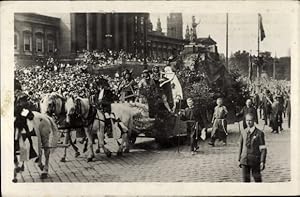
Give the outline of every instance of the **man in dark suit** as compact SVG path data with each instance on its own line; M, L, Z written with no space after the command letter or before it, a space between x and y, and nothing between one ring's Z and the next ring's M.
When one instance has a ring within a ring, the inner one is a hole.
M245 129L247 128L246 119L246 114L250 113L254 115L254 119L255 123L259 124L258 123L257 110L255 107L253 107L251 99L247 99L246 103L246 107L245 105L240 112L235 115L238 117L244 116L243 117L243 128Z
M190 137L191 154L194 155L195 155L197 150L199 147L197 143L198 137L200 136L199 133L202 129L206 128L206 122L203 111L199 106L197 108L194 104L194 101L190 98L187 99L187 104L188 106L184 111L179 113L181 120L186 121L187 123L187 136Z
M255 127L254 122L254 114L246 114L246 119L247 129L242 131L240 136L239 155L240 168L242 168L242 172L243 182L250 182L250 174L251 172L255 182L262 182L261 172L265 167L266 157L267 151L265 143L264 133Z
M266 88L265 93L262 98L262 101L263 115L265 123L265 125L268 125L268 119L270 120L271 108L272 108L271 106L273 102L273 99L271 94L269 90L267 90ZM269 122L269 127L270 125L270 121Z

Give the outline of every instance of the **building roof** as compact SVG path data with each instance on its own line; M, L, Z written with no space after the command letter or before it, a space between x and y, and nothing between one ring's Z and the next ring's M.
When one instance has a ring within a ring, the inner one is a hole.
M60 21L60 18L48 16L38 14L34 13L15 13L14 16L14 20L20 21L23 22L29 22L41 24L54 26L58 26Z
M179 39L177 38L171 37L164 35L160 35L156 33L150 32L148 34L148 39L151 40L161 42L173 43L182 44L182 45L187 44L187 41L183 39Z
M209 45L213 45L218 44L209 36L207 37L197 38L196 43L198 44Z

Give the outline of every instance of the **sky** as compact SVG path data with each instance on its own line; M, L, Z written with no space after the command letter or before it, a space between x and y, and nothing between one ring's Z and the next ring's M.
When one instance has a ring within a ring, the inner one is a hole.
M260 44L260 51L267 51L271 52L271 55L279 57L290 56L290 52L292 37L292 33L294 29L292 25L294 24L292 19L293 15L285 13L266 13L261 13L263 20L263 25L266 37ZM229 13L228 42L228 53L229 57L233 53L239 50L243 51L244 50L256 55L257 53L258 15L255 13ZM184 38L186 27L188 24L191 28L192 16L195 16L197 22L201 21L197 28L197 37L207 37L210 35L217 43L219 53L225 54L226 46L226 13L211 13L199 14L190 12L192 13L183 13L183 36ZM163 32L167 33L167 17L169 13L150 12L150 19L153 25L154 31L156 28L157 19L160 18ZM41 13L42 14L52 16L57 16L57 14Z
M290 52L292 37L292 31L293 31L291 19L293 15L287 14L280 14L270 13L268 14L262 14L263 21L263 25L266 37L260 44L260 51L268 51L272 53L272 56L276 55L278 57L289 56ZM239 50L245 50L253 54L257 54L258 15L256 14L251 14L229 13L228 22L228 51L229 56L233 53ZM185 30L187 25L191 26L192 18L193 15L196 17L196 22L201 22L197 27L197 37L207 37L210 35L217 43L219 53L225 54L226 46L226 13L206 14L192 14L183 13L183 37L185 34ZM167 32L167 26L166 24L168 13L150 13L150 19L153 24L154 31L156 28L157 19L160 18L162 25L163 32Z

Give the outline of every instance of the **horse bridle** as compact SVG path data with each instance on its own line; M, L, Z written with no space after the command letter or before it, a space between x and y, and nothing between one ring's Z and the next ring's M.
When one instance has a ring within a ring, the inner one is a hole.
M58 96L53 96L53 98L54 102L52 108L51 106L51 110L50 113L52 114L54 113L55 115L56 109L56 99L60 99L62 102L61 110L60 114L57 115L61 115L66 113L65 107L66 99L63 98Z

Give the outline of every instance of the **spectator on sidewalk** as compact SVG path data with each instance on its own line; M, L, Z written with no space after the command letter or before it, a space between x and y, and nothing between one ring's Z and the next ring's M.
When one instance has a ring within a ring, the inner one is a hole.
M223 145L226 145L227 141L227 134L228 136L227 129L227 123L226 119L228 112L226 106L223 105L223 100L222 98L218 98L217 101L217 106L215 107L212 121L213 127L212 126L211 140L208 144L214 146L215 144L215 140L218 139L221 141L223 141Z
M238 117L244 116L243 117L243 128L245 129L247 128L246 119L246 114L250 113L254 115L254 120L257 125L258 123L257 110L252 104L252 103L251 99L247 99L246 103L246 107L245 105L240 112L235 115Z
M254 122L254 115L250 113L246 115L246 119L247 129L243 130L240 135L239 152L239 163L240 161L239 167L242 168L242 174L243 182L250 182L250 174L251 172L255 182L262 182L261 171L265 169L265 164L266 160L267 150L265 143L264 133L255 127Z

